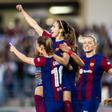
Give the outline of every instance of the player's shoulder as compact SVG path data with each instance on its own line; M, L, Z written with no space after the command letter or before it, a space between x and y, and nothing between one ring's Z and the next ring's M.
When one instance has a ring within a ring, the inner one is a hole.
M46 60L46 58L42 56L38 56L40 57L35 57L34 60L38 62L42 62Z
M86 55L79 55L81 59L85 59L86 57Z
M102 59L107 58L101 54L96 54L95 57L99 59Z

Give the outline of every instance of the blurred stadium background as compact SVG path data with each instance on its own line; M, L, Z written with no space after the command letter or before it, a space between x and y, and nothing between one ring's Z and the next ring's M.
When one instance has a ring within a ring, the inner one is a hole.
M49 28L52 24L55 18L56 19L63 19L70 22L70 24L74 26L77 30L76 29L78 35L78 33L82 34L89 31L95 33L98 39L99 43L99 47L98 51L108 57L112 63L112 12L111 14L112 8L112 0L0 0L0 112L35 112L34 108L33 93L34 95L35 79L34 75L35 71L35 68L26 64L21 63L14 55L10 54L8 44L10 41L17 46L17 48L29 56L34 56L34 51L35 45L33 44L35 40L38 36L32 28L28 26L24 19L16 10L16 4L22 4L24 8L34 19L38 21L41 26L46 29L50 29ZM112 97L112 76L111 76L107 74L102 78L102 101L107 98ZM112 105L105 106L101 105L98 112L112 112ZM79 49L79 53L83 53L81 49Z

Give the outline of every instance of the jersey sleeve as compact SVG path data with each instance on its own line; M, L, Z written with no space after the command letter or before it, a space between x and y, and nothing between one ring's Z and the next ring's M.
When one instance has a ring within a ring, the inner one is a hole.
M51 38L51 35L48 31L44 30L42 36L44 36L48 38Z
M41 67L45 65L45 60L47 60L43 57L37 57L39 58L34 58L34 61L35 67Z
M102 59L101 66L103 70L107 72L111 67L112 69L112 65L106 57L103 57Z

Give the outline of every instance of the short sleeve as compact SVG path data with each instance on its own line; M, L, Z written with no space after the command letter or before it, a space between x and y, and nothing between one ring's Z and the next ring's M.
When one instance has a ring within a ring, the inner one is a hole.
M50 38L51 38L51 35L48 31L44 30L42 36L44 36Z
M103 70L107 72L111 67L112 69L112 65L106 57L103 57L102 60L101 65Z
M45 65L45 60L47 60L43 57L37 57L39 58L34 58L34 63L36 67L41 67Z

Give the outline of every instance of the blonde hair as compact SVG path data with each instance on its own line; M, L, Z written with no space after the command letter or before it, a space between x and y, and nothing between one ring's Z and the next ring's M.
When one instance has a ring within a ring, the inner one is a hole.
M99 44L98 43L96 36L92 34L87 34L89 35L83 35L85 36L80 35L78 38L78 42L83 44L85 38L92 38L95 44Z

